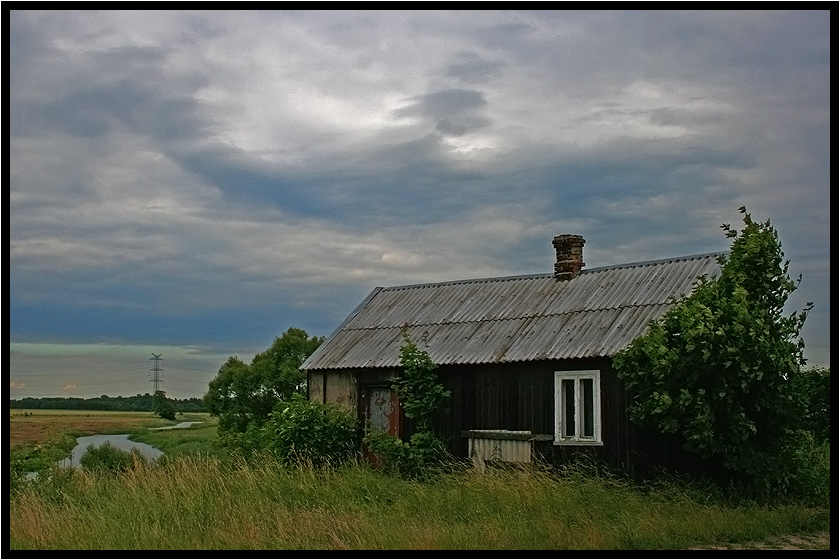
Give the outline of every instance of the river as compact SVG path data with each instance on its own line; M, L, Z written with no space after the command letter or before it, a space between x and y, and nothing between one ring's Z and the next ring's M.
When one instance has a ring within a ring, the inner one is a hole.
M77 444L72 451L70 456L60 461L59 466L81 468L80 459L90 445L98 447L106 443L108 443L121 450L129 452L133 450L137 450L145 457L152 460L156 460L163 455L162 451L146 443L136 442L129 439L129 434L113 434L109 435L99 435L85 436L77 438ZM182 422L175 425L152 429L161 430L186 428L203 422Z
M106 435L99 434L88 436L77 437L77 444L71 452L70 456L58 462L58 466L63 467L81 468L80 460L89 446L100 447L107 442L119 449L128 452L136 450L148 459L155 460L164 455L162 451L146 443L136 442L129 439L130 434L112 434ZM154 430L162 430L186 428L203 422L192 422L182 422L176 425L154 428ZM30 480L37 478L37 472L30 472L25 475Z

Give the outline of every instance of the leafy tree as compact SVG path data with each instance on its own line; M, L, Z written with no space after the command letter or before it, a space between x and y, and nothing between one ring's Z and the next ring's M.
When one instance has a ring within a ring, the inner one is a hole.
M793 381L804 364L804 344L799 335L811 303L802 312L785 315L782 307L799 283L790 280L778 236L770 222L754 222L742 206L744 228L739 232L724 224L725 235L733 240L729 255L720 259L722 267L719 278L701 280L694 292L673 307L643 335L614 357L614 369L634 398L629 410L630 418L637 423L656 426L662 432L682 435L686 449L723 466L729 477L764 494L788 488L796 479L796 419L801 410Z
M176 411L172 403L166 397L163 391L157 390L154 395L154 399L152 408L152 412L163 418L170 420L175 420L176 415Z
M265 351L254 356L249 365L233 355L221 366L217 375L210 383L204 401L210 413L219 416L219 431L245 432L250 424L263 425L278 402L286 400L295 394L303 394L306 389L306 377L299 369L303 362L323 342L324 337L311 337L302 329L290 328Z
M221 366L216 377L210 382L208 391L203 398L210 413L220 417L218 430L244 432L254 415L252 395L255 391L255 384L248 365L235 356L230 356L226 362Z
M25 397L21 399L10 399L10 409L58 409L136 411L150 411L154 404L154 396L147 393L128 397L119 396L115 397L109 397L105 395L86 399L69 397L43 397L39 398ZM177 412L207 412L203 399L196 397L185 399L179 399L167 398Z

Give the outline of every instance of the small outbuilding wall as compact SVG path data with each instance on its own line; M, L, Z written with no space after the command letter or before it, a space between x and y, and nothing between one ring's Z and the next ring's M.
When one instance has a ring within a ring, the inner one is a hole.
M678 469L687 460L680 441L632 424L627 416L628 395L613 372L610 358L573 360L549 360L510 364L439 366L438 373L441 381L452 393L445 410L435 417L434 428L447 443L451 452L458 457L469 458L469 438L463 435L471 430L493 430L526 431L534 435L533 449L536 456L555 463L564 462L579 454L584 454L625 470L643 473L655 465ZM600 374L600 407L601 443L597 445L555 445L555 372L574 370L598 370ZM373 388L384 389L397 370L383 368L312 372L309 377L310 399L339 404L366 422L365 413L371 409L369 402L362 402ZM401 415L393 421L394 433L407 441L414 430L413 422Z

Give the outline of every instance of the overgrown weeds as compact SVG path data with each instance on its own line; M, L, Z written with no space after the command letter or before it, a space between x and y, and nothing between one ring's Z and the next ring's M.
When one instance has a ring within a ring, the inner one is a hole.
M319 467L303 464L288 466L265 454L226 461L209 455L180 456L161 463L137 464L118 475L55 468L56 477L31 485L10 496L10 545L12 549L579 549L663 549L686 548L712 542L743 542L779 534L828 530L829 510L793 505L764 506L734 503L678 480L641 487L623 477L576 466L558 470L538 465L488 470L484 475L457 466L425 482L386 475L358 462Z

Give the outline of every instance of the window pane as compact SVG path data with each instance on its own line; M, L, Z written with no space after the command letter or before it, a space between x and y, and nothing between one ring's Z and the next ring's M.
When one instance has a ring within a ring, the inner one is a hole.
M563 437L575 437L576 433L575 426L575 391L574 380L562 380L562 393L564 413L563 424Z
M594 438L595 434L594 427L594 379L581 379L581 389L583 404L583 432L582 437Z

